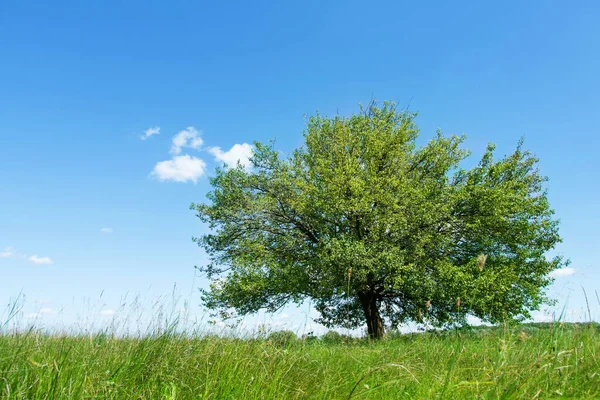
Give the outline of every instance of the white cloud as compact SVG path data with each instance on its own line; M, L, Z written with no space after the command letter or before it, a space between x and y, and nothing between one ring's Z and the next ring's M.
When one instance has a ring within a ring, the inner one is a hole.
M275 329L282 328L290 326L288 322L279 320L271 320L267 325L269 329Z
M533 314L531 319L535 322L553 322L553 317L549 315L540 313Z
M573 268L569 267L565 267L565 268L556 269L548 274L552 277L566 277L575 274L576 270Z
M106 310L102 310L100 313L101 316L112 316L116 313L114 312L116 311L108 309Z
M145 140L147 139L151 136L160 134L160 127L156 126L157 127L152 127L144 131L144 136L143 134L140 138L143 140Z
M28 258L28 260L31 262L37 264L44 264L48 265L49 264L53 264L53 261L48 257L38 257L37 255L33 255Z
M247 169L251 167L251 163L249 159L253 153L253 146L247 143L242 144L236 144L228 151L224 151L219 147L212 147L207 150L215 157L215 160L223 162L228 165L226 166L232 167L236 167L238 160L242 166Z
M56 314L56 311L51 308L42 308L39 310L39 314Z
M169 181L184 182L191 181L196 183L199 177L203 175L207 164L201 159L187 155L177 156L170 160L158 162L152 170L151 175L157 176L160 181Z
M113 231L113 229L111 228L102 228L101 227L100 232L105 233L112 233Z
M0 258L11 258L16 257L23 260L26 260L35 264L53 264L52 258L48 257L39 257L36 255L29 256L25 254L15 252L12 247L9 247L0 252Z
M202 138L200 138L200 132L193 127L189 127L176 134L173 138L170 153L176 155L181 153L182 148L187 147L195 149L198 149L202 146L203 142Z
M11 247L7 247L2 251L0 253L0 258L10 258L15 255L15 254L12 248Z
M286 319L290 317L287 313L283 313L278 317L281 319Z

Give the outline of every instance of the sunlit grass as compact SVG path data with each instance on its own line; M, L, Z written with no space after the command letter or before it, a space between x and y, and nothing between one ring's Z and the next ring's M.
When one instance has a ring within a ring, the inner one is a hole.
M6 331L0 337L0 397L10 399L41 399L50 398L73 399L95 398L108 399L291 399L397 398L416 399L449 398L548 398L552 397L591 398L600 396L600 330L597 324L567 324L555 323L406 335L398 335L376 342L330 335L326 338L289 339L292 335L280 334L242 338L203 335L199 332L183 332L176 330L176 322L142 336L124 337L105 331L88 335L73 333L63 335L42 333L33 328L24 332Z

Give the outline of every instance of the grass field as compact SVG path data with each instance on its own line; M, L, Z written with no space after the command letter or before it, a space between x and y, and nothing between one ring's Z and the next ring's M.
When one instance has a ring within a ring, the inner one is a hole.
M600 327L596 324L572 324L550 323L524 325L516 327L480 328L467 330L391 336L380 342L371 342L330 334L322 338L294 339L282 333L246 339L182 334L169 329L145 337L125 338L107 333L88 335L47 335L37 331L0 334L0 397L4 399L345 399L424 399L491 398L495 399L600 398Z

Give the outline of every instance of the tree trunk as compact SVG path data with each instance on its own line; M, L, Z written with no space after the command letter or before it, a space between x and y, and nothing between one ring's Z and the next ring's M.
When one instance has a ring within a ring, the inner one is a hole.
M359 293L359 299L364 312L367 323L368 333L368 337L371 339L381 339L384 334L384 329L383 322L381 316L379 312L376 295L372 293Z

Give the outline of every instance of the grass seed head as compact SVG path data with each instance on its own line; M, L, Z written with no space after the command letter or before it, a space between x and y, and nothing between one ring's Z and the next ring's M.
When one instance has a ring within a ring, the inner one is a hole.
M528 339L529 337L525 331L520 331L519 335L518 336L518 340L522 342Z
M507 344L506 346L506 341L503 339L502 338L499 342L499 351L503 351L506 350Z

